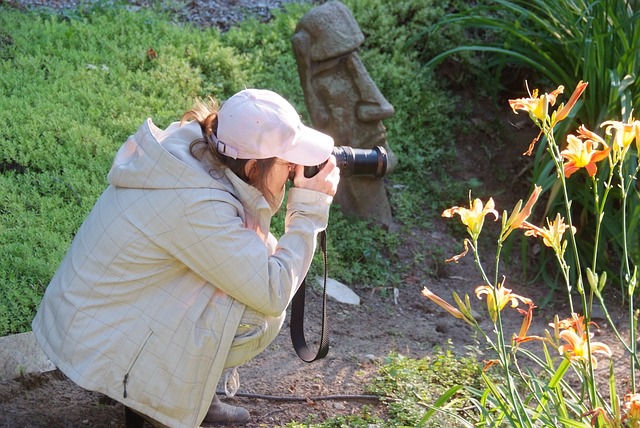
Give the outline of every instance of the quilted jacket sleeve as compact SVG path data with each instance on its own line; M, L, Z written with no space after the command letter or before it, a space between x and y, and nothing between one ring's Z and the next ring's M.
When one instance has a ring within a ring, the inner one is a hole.
M278 316L284 312L308 270L316 247L316 235L326 227L332 198L319 192L294 188L290 190L284 232L272 254L256 232L244 226L236 205L219 201L203 200L191 206L182 218L180 227L175 228L177 236L173 238L175 256L188 268L208 282L256 311L272 316Z

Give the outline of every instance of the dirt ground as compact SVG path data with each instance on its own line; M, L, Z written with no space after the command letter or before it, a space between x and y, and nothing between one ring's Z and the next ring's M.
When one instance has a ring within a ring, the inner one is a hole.
M233 398L221 397L226 402L248 408L253 420L245 427L276 427L291 421L303 422L313 418L317 420L359 412L365 404L383 416L385 408L367 394L364 385L375 374L384 357L393 352L416 358L428 357L436 346L445 346L450 341L456 352L463 354L477 345L471 328L420 295L424 286L451 302L451 291L469 295L479 313L483 313L481 303L474 298L473 289L482 281L469 255L457 264L446 264L441 260L461 251L461 239L453 236L447 222L458 221L441 219L436 215L428 228L407 232L398 256L400 263L431 251L425 259L430 260L432 275L424 275L424 268L408 273L396 296L392 290L372 290L366 287L353 287L362 300L358 307L329 300L329 314L331 349L326 359L308 364L297 357L291 344L288 320L280 334L264 353L239 369L241 384L238 395ZM78 388L58 371L0 383L0 427L66 427L124 428L123 406L107 397ZM496 195L499 210L511 210L516 199L527 198L527 187L516 184L517 180L497 180L495 172L496 164L515 177L527 166L528 160L519 156L526 148L533 134L515 122L526 118L506 115L503 125L513 143L499 147L488 144L482 151L469 140L456 142L460 167L453 178L467 181L474 178L483 183L481 198ZM555 315L568 316L564 292L560 292L544 307L536 310L531 333L539 335ZM310 339L317 338L320 322L320 292L314 288L307 295L307 334ZM507 287L540 303L550 291L545 284L519 286L517 279L509 278ZM508 308L504 311L505 331L516 332L520 329L521 317L515 310ZM481 106L475 120L480 125L496 114ZM228 4L230 10L242 3L255 6L255 2L234 0L205 2L200 3ZM43 4L38 0L9 1L9 4ZM602 322L599 335L605 337L610 333ZM621 371L616 380L624 387L625 372ZM235 18L229 12L223 21L230 25ZM614 348L616 360L622 357L623 350ZM477 139L490 137L480 131ZM72 0L60 2L43 2L71 4ZM482 322L490 330L486 317Z

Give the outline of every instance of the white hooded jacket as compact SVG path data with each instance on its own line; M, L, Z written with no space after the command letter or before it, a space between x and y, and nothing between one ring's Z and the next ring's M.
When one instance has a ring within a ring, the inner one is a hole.
M246 306L269 316L279 316L284 312L307 272L314 252L317 233L326 228L331 197L315 191L293 188L289 192L284 234L277 242L269 232L271 209L259 191L245 183L228 170L213 170L189 155L189 143L202 137L199 125L194 122L181 126L176 122L163 132L149 120L119 149L108 177L109 185L81 227L46 291L32 326L37 341L54 364L73 381L84 388L105 394L169 427L196 427L203 420L213 397L231 344Z

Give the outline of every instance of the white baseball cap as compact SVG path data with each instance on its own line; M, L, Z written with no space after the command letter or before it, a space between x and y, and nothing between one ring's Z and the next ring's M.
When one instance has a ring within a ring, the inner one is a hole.
M246 89L234 95L223 104L218 113L217 138L213 137L219 152L232 158L251 159L262 159L276 157L296 164L308 166L318 165L326 161L331 154L334 144L332 137L304 125L294 107L280 95L268 90Z

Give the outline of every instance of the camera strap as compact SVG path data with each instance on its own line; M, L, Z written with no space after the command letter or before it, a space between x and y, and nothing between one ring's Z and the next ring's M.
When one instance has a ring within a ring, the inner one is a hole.
M324 280L322 310L322 317L320 341L318 352L314 354L308 347L304 333L304 312L305 302L306 276L292 300L290 327L291 339L295 350L298 356L304 361L310 363L325 357L328 353L329 347L328 328L326 315L328 267L326 249L326 231L319 232L320 245L323 257L324 267Z

